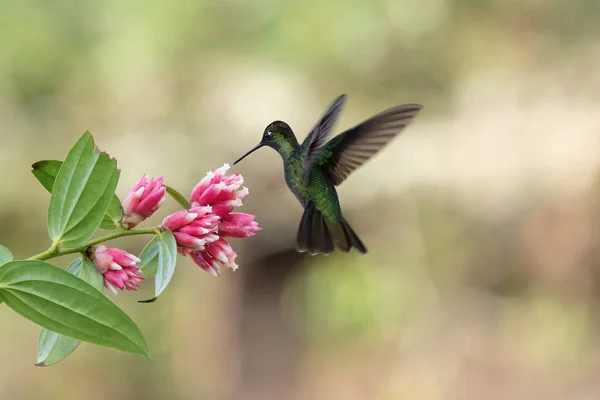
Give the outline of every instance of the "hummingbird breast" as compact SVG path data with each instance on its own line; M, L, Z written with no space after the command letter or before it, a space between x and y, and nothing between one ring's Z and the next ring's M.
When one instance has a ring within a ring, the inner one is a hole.
M304 208L308 200L308 188L304 181L304 165L299 157L291 156L284 164L285 174L285 178L287 185L291 191L296 197Z
M310 200L314 202L317 209L332 222L336 223L340 223L342 219L342 215L337 194L335 187L326 173L318 166L313 167L309 176L308 183L304 181L304 163L302 157L290 157L285 163L285 176L286 182L289 188L304 208Z

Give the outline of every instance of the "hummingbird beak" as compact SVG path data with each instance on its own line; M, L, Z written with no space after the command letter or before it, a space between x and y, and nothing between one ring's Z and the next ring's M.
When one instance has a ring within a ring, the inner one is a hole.
M259 144L255 146L239 158L232 164L234 165L236 164L246 157L255 151L264 146L264 144L260 143Z

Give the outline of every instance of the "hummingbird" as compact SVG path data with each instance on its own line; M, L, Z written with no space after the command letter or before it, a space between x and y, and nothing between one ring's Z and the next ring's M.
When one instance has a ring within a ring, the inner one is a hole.
M303 142L299 144L295 134L287 123L277 120L267 126L259 143L235 161L234 165L261 147L268 146L277 151L282 157L286 184L304 208L297 234L296 247L299 252L307 251L313 255L320 253L329 254L335 250L336 244L342 251L347 252L353 247L363 254L367 252L366 247L345 219L342 212L336 189L351 173L367 161L406 128L423 106L416 104L405 104L388 109L347 130L328 141L329 136L341 112L347 96L343 94L332 103Z

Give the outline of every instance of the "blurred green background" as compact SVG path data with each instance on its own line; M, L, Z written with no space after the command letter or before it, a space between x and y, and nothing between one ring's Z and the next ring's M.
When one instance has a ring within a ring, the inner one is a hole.
M254 213L265 230L252 239L235 242L240 269L216 279L182 258L171 286L155 304L137 304L152 293L151 283L140 292L110 296L138 322L151 347L151 361L86 343L64 362L48 368L33 367L39 328L0 304L0 399L10 399L362 399L596 399L600 397L600 237L600 30L598 1L520 0L239 1L20 1L0 1L0 241L22 259L49 247L45 224L49 196L30 175L30 164L41 159L61 159L85 128L94 133L98 146L117 158L122 171L118 194L123 198L142 173L165 176L166 181L186 194L207 171L234 160L258 141L267 123L282 118L303 138L329 104L341 92L350 96L338 129L347 128L388 107L404 103L422 103L426 107L406 132L338 189L345 215L371 251L366 255L336 253L328 257L298 255L292 248L302 209L285 186L278 154L264 148L237 166L251 191L241 211ZM143 237L113 242L137 254L145 245ZM156 223L177 206L170 200L151 223Z

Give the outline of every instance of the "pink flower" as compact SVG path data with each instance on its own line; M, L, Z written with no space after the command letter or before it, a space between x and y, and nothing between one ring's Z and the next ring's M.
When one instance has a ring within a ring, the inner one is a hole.
M202 251L193 251L189 253L194 262L204 270L209 272L215 276L219 276L221 271L221 267L225 266L231 268L232 270L236 270L238 266L235 262L237 255L233 250L228 242L221 238L206 245L206 250Z
M117 248L109 248L102 246L94 246L91 248L90 257L95 264L98 271L104 275L104 286L117 294L115 287L120 289L135 290L139 289L139 282L144 279L139 273L139 268L136 264L140 259L129 253Z
M205 250L205 245L220 238L216 234L220 218L212 213L212 207L208 206L202 207L194 207L189 210L185 210L179 211L170 215L163 220L162 227L164 229L172 231L178 245L180 253L185 254L185 249L195 250Z
M255 216L250 214L242 213L229 213L222 218L222 223L220 224L218 232L221 237L247 238L255 235L255 232L262 230L254 220Z
M197 251L193 252L188 252L194 262L201 268L206 271L210 273L214 276L219 276L220 274L222 264L218 261L213 258L205 251Z
M223 265L235 270L239 267L235 262L237 255L233 250L231 246L228 242L221 238L213 242L209 243L206 247L206 251L210 256L216 260L220 261Z
M231 212L234 208L242 205L242 200L248 193L248 189L242 186L244 181L242 176L236 173L231 175L223 176L230 168L228 164L224 164L221 168L215 170L208 173L196 186L191 193L190 202L193 207L200 206L212 206L212 212L217 215L223 216Z
M214 275L219 276L222 267L228 267L234 270L238 267L235 261L237 255L224 237L243 238L254 236L256 232L261 230L253 215L242 213L233 213L234 208L242 205L242 201L248 193L248 189L242 186L243 178L240 174L225 175L229 168L229 164L225 164L220 168L210 172L193 188L190 199L191 209L177 212L165 218L161 226L162 230L172 230L178 245L178 252L185 256L189 255L198 266Z
M163 177L151 178L149 181L145 173L138 182L134 185L129 194L123 202L123 209L124 215L123 222L126 228L133 228L145 219L151 216L165 200L164 196L167 188L163 185Z

